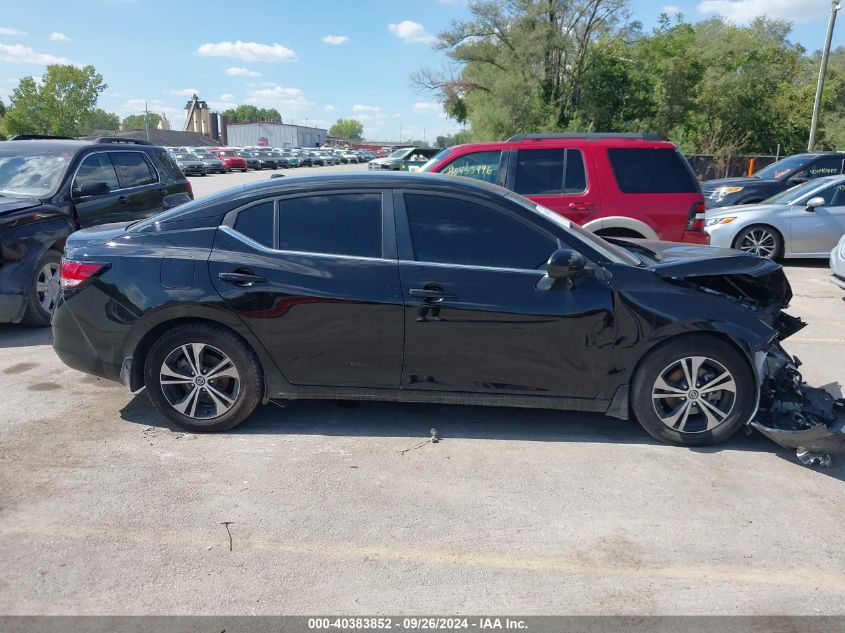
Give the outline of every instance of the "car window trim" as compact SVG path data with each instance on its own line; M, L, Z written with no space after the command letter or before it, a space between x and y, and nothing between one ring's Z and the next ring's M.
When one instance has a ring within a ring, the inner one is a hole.
M372 261L397 261L396 233L394 227L394 205L390 190L378 188L331 189L307 192L287 193L255 200L229 211L224 217L219 228L234 237L242 237L250 245L269 253L303 256L317 256ZM292 250L278 248L279 218L282 201L306 197L329 195L348 195L351 194L381 194L381 209L382 257L376 257ZM234 226L238 215L241 211L269 201L274 202L273 231L273 248L268 248L236 230Z
M79 169L86 158L94 154L103 153L107 154L112 153L125 153L130 152L140 154L146 158L146 153L138 150L117 148L115 149L100 149L82 154L80 156L79 161L75 168L72 176L69 182L71 189L73 188ZM110 190L108 195L114 192L121 192L130 191L144 187L148 187L152 185L161 185L163 181L160 173L152 161L148 160L146 161L152 168L158 179L155 183L149 183L145 185L138 185L131 187L122 187L119 175L113 163L112 163L118 183L121 186L117 189Z

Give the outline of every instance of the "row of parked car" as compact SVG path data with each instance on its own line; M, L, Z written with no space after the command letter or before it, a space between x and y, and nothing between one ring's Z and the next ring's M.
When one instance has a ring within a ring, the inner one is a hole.
M229 148L211 147L166 147L165 149L171 154L185 175L192 176L204 176L214 173L226 173L232 171L244 172L250 170L309 167L366 162L374 159L378 156L369 150L341 149L311 149L295 148L289 149L257 147Z

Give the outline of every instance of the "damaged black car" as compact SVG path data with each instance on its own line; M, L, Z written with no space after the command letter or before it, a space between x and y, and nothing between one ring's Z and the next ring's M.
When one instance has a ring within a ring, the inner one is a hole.
M320 398L470 404L583 411L636 419L651 436L678 445L702 445L723 441L753 421L775 439L811 452L841 445L841 404L804 386L794 362L780 344L804 324L784 313L792 291L780 265L745 253L700 246L596 237L532 201L485 182L441 175L372 173L284 179L252 184L188 204L148 220L80 231L68 238L61 270L62 291L53 321L55 350L68 366L147 391L161 415L193 431L221 431L243 422L261 401Z

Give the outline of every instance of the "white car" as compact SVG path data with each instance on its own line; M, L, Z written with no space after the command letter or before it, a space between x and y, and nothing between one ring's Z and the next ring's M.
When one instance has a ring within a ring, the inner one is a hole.
M734 206L711 209L706 212L705 229L710 237L710 245L741 250L769 259L792 258L827 258L831 250L845 233L845 176L840 175L815 179L778 194L759 204Z
M830 252L831 282L845 290L845 234L835 248Z

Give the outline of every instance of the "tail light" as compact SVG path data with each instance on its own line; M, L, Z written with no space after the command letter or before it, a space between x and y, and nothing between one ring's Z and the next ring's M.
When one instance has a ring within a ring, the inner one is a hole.
M108 263L94 262L82 262L62 259L60 273L60 284L62 288L67 289L77 288L84 282L110 265Z
M688 221L686 226L686 230L691 231L703 231L705 226L705 216L706 208L704 202L700 201L694 203L690 209L688 217Z
M188 179L187 184L188 193L190 196L192 200L194 197L193 189L192 187L192 183Z

